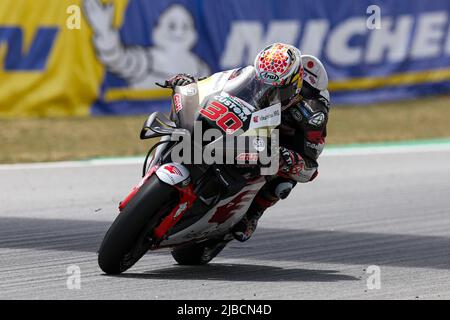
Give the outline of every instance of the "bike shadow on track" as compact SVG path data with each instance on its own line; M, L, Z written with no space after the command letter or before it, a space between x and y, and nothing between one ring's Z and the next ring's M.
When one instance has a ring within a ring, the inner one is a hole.
M260 227L252 239L245 243L231 242L219 256L220 258L241 259L248 261L288 261L342 264L366 266L371 265L441 269L446 270L450 269L450 256L447 251L450 246L450 237L444 236L401 234L328 230L287 229ZM95 253L98 249L103 237L111 222L61 219L22 218L0 217L0 249L25 249ZM148 255L168 255L168 253L156 251Z
M350 281L361 281L361 278L357 278L349 275L341 274L336 270L295 269L263 265L245 264L215 263L211 263L207 265L195 266L182 266L176 265L172 267L137 273L128 272L112 277L157 280L198 280L221 281L242 281L246 282L250 281L259 282L278 282L282 281L299 282L321 282Z

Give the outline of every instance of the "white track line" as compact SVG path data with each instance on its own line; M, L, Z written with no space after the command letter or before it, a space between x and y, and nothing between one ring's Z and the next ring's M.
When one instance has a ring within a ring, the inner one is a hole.
M337 147L325 148L322 156L354 156L367 155L390 154L415 153L432 152L446 152L450 151L450 143L431 143L421 144L416 144L392 145L375 145L348 147Z
M450 143L426 143L422 144L418 143L417 144L391 145L377 145L338 147L325 148L322 157L339 156L358 156L371 155L394 154L411 153L434 152L450 152ZM0 171L11 170L38 169L63 168L77 168L103 166L132 165L142 164L144 160L144 156L139 156L135 157L107 158L75 161L49 162L30 163L18 164L6 164L0 165Z

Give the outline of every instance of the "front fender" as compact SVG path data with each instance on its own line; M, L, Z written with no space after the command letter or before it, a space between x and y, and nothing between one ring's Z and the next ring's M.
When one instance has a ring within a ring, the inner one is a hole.
M184 166L180 164L176 163L169 163L162 165L156 170L156 174L159 179L163 182L170 185L174 186L180 184L186 185L190 180L190 173L188 169Z

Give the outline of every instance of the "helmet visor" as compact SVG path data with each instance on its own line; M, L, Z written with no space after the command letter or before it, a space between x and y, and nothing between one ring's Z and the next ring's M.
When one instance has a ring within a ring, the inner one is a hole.
M280 88L264 82L257 78L255 73L253 72L247 75L243 74L230 81L223 90L230 95L235 96L251 105L257 109L263 109L280 102Z

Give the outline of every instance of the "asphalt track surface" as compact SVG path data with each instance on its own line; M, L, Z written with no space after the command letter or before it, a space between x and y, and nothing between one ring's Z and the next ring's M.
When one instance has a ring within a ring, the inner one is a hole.
M344 156L326 155L320 160L320 176L312 183L297 186L290 196L265 213L253 238L245 243L232 242L209 266L187 267L176 265L169 252L155 252L148 254L128 272L119 276L105 276L97 265L97 250L104 234L117 213L117 204L138 180L141 168L139 164L117 164L34 166L0 166L0 299L450 299L450 147L443 151L424 152L420 150L403 152L351 153ZM77 265L81 272L81 289L67 289L67 267ZM367 285L371 265L380 267L380 289L370 289Z

